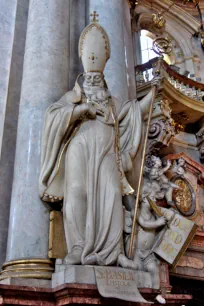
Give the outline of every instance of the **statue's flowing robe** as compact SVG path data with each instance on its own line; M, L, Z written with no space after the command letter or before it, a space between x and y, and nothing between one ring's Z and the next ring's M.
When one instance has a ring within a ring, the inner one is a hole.
M75 247L81 247L83 250L81 260L81 264L86 264L86 259L93 254L97 257L95 264L102 265L110 265L116 263L119 254L123 251L123 243L122 239L123 229L123 214L122 197L120 175L116 159L115 146L115 134L114 121L111 115L107 123L102 116L98 114L95 120L86 120L77 128L78 123L73 121L73 111L76 104L72 103L72 95L70 91L57 102L50 106L46 112L43 129L42 142L40 183L39 185L41 198L45 201L52 202L61 200L63 197L63 214L65 231L68 253L72 251ZM119 123L121 158L124 172L131 171L132 167L132 162L136 155L140 141L141 135L141 113L139 103L135 100L125 102L121 107L117 100L113 99L115 105Z

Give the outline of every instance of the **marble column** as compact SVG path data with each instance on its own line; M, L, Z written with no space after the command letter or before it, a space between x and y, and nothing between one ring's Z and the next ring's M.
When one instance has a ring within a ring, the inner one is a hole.
M39 197L38 190L38 184L40 161L40 156L41 136L43 117L46 109L50 104L56 101L68 90L69 71L69 1L65 0L30 0L24 63L22 86L19 113L16 150L13 184L11 202L9 230L7 250L7 261L14 261L20 258L24 260L37 258L43 259L47 258L48 248L49 207L42 203Z
M123 5L124 5L123 15L124 33L125 56L126 68L127 83L128 89L128 95L129 99L135 99L136 97L136 89L135 68L135 60L134 55L133 40L133 36L131 22L130 8L129 1L125 0Z
M70 18L70 56L69 60L70 64L69 71L69 88L71 89L74 87L76 79L78 75L79 74L83 72L83 68L81 60L78 55L78 44L81 33L85 27L86 25L86 0L83 1L79 0L69 0L70 2L70 13L71 11Z
M111 49L111 57L108 62L105 69L105 75L108 85L110 91L112 95L118 98L119 100L124 101L129 98L127 78L126 65L125 47L124 38L124 21L123 23L124 15L124 0L113 0L109 1L105 0L89 0L89 14L96 10L99 15L99 23L104 27L108 34L110 39Z
M8 90L4 126L0 166L0 212L1 210L0 219L0 267L1 267L6 257L6 250L8 231L9 216L11 195L13 175L16 141L17 126L19 105L21 88L25 42L27 25L28 9L29 0L20 0L17 4L14 39L13 46L10 69L9 85Z
M133 44L134 52L135 66L142 64L142 59L141 46L140 35L140 31L138 31L133 33Z
M1 0L0 3L0 55L1 53L0 60L0 157L1 155L2 139L3 137L4 123L6 107L8 89L11 59L13 45L14 35L15 24L16 12L17 0Z

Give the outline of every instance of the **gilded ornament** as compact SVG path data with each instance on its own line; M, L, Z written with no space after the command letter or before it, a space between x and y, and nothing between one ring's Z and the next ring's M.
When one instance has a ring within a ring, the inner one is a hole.
M95 18L99 17L99 13L98 15L95 10L94 10L93 14L90 14L91 18L92 17L94 18L90 21L93 22L98 22L99 20Z
M158 14L152 14L152 20L155 26L160 29L164 27L166 23L166 21L164 17L160 11Z
M155 39L153 43L153 49L155 53L161 56L163 54L170 54L172 50L172 46L171 41L167 38L163 37L159 37Z
M188 181L183 177L178 175L179 176L173 177L172 181L177 185L178 185L179 189L173 191L173 198L176 206L180 213L185 216L191 216L194 214L195 210L195 194L192 187Z

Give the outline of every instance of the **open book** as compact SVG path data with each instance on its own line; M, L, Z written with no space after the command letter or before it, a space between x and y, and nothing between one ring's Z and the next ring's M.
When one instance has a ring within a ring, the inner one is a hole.
M184 217L178 213L174 210L157 207L158 211L158 214L165 216L170 220L163 230L159 232L157 238L153 247L151 251L160 257L173 267L175 267L181 257L187 249L195 234L197 229L197 225L192 221ZM151 206L156 204L150 203ZM148 200L152 202L149 198Z

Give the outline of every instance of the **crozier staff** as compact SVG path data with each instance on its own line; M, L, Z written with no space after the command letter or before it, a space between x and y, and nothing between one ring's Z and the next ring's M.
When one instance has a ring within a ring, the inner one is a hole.
M156 94L157 96L158 86L155 84L153 84L152 96L148 114L147 126L145 135L144 144L142 155L141 164L139 175L138 185L137 190L135 206L134 211L134 216L133 220L129 251L128 256L131 259L133 255L133 251L134 237L136 232L137 214L139 204L140 194L142 186L143 178L143 173L145 161L148 138L148 137L151 121L153 109L153 105L155 100ZM159 76L160 74L161 66L163 58L163 54L168 54L170 53L172 49L172 45L171 45L169 40L165 38L161 37L162 38L157 38L153 43L153 49L159 56L159 57L156 69L156 75Z

